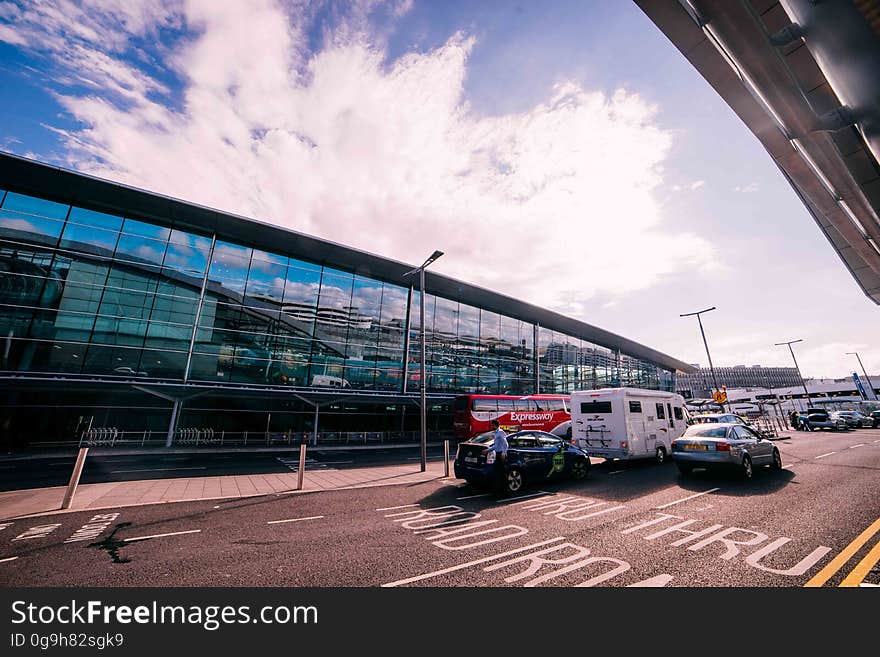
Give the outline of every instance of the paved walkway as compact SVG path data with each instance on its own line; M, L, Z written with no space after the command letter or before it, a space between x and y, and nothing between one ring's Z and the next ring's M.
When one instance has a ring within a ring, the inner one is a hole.
M418 465L409 464L356 468L341 470L326 469L304 472L303 490L297 490L298 476L297 472L143 480L79 485L69 512L171 502L240 498L279 493L298 493L420 483L443 478L444 470L442 461L428 462L426 472L421 472ZM0 492L0 520L59 512L66 490L65 486Z

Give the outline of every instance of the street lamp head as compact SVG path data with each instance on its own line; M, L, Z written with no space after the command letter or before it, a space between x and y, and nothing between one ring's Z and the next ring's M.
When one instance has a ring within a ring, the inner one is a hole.
M680 314L680 317L687 317L697 315L711 311L716 310L716 307L713 306L713 307L692 313Z
M421 267L425 267L433 262L443 255L445 253L439 250L435 250L429 257Z

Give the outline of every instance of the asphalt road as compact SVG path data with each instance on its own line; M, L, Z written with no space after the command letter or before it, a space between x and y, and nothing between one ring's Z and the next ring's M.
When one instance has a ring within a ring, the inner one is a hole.
M180 503L51 515L14 521L0 529L0 586L167 586L576 586L779 586L880 584L880 495L880 431L860 430L842 434L813 432L777 442L785 464L782 472L760 471L750 482L733 475L699 472L683 478L672 463L597 464L585 481L531 486L516 498L499 498L455 480L441 480L417 485L262 497L224 502Z
M298 469L299 447L272 452L174 453L88 456L80 481L81 484L148 479L290 472ZM0 491L67 485L75 462L75 455L68 457L38 458L24 460L0 459ZM366 466L416 462L420 460L419 447L358 450L335 450L307 449L306 471L328 468L341 469ZM428 460L442 460L442 446L428 445Z

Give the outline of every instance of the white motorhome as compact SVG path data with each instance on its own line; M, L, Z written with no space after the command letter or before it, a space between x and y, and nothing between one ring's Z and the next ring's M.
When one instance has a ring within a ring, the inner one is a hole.
M572 392L571 398L572 441L591 456L625 460L643 458L653 458L662 463L671 453L671 442L682 435L687 427L687 417L683 397L675 393L635 388L610 388Z

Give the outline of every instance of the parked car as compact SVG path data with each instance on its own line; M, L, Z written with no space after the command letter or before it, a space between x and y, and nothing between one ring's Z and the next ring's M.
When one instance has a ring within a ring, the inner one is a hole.
M568 477L579 480L587 477L591 463L586 452L559 437L546 432L531 430L525 430L508 435L508 453L506 469L506 489L512 493L518 492L526 483ZM492 445L493 435L483 434L465 442L459 443L454 462L455 476L474 484L491 485L493 481L495 462L495 455Z
M779 451L771 441L761 436L751 428L738 423L713 423L690 426L682 436L672 442L672 458L682 474L688 475L696 468L738 468L746 478L752 478L755 467L766 465L777 471L782 469L782 461Z
M812 430L818 430L845 431L847 428L846 421L842 418L832 418L824 408L808 408L806 413L800 413L799 418L802 424L803 418L806 417Z
M880 410L873 410L870 415L873 423L872 428L880 428Z
M830 414L832 418L843 418L848 428L873 428L873 419L867 416L858 411L837 411Z

